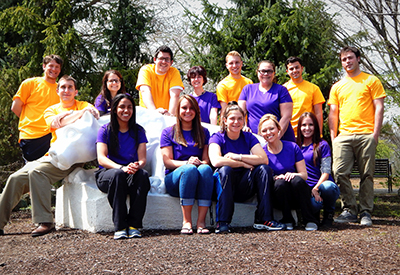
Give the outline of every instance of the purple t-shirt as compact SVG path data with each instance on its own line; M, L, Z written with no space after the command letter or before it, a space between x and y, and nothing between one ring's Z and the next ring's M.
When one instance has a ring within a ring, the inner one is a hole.
M228 153L245 154L250 154L251 149L257 144L259 143L258 139L251 133L241 131L239 138L235 140L230 139L227 135L226 132L222 133L220 132L214 133L210 139L210 144L215 143L219 145L221 149L221 155L223 156Z
M280 107L281 103L293 102L291 97L286 87L278 84L274 83L273 84L269 91L264 93L259 90L259 83L254 84L249 84L244 87L239 97L239 100L245 100L246 104L248 120L248 126L252 131L254 133L258 133L258 125L260 120L263 115L268 113L276 116L279 122L281 118ZM284 135L283 134L282 140L295 141L294 131L290 123L289 123L288 127Z
M188 160L192 156L197 156L201 161L203 154L203 148L199 148L198 146L194 146L195 142L192 136L191 131L182 131L184 137L187 143L187 147L184 146L176 142L173 137L174 135L173 126L163 129L160 140L160 147L172 146L173 156L173 160ZM205 137L205 145L209 144L210 135L208 129L202 127L204 131ZM166 169L165 172L167 174L171 172L170 170Z
M101 94L97 96L95 100L95 104L94 105L96 109L100 112L105 112L102 114L106 114L110 112L110 110L111 109L107 108L107 104L106 101ZM125 94L130 96L130 94L129 93L125 93Z
M137 148L141 143L147 143L148 141L145 134L145 130L138 124L138 142L136 142L132 135L129 131L124 133L118 132L119 147L118 154L116 155L112 153L109 147L110 145L109 141L110 137L106 127L110 124L108 123L100 128L98 132L96 143L99 142L107 144L108 148L108 153L107 157L114 162L122 165L126 165L132 162L138 161L138 157ZM102 165L98 167L103 168Z
M106 101L103 97L102 95L98 95L95 100L95 105L94 103L95 108L99 111L104 112L104 114L109 113L110 110L108 110Z
M300 161L304 159L303 155L300 148L296 143L288 141L282 141L283 145L281 152L275 155L268 151L266 144L263 148L267 155L269 159L269 166L273 171L275 176L285 174L288 172L293 172L293 173L297 172L295 164Z
M331 157L331 150L329 144L324 140L323 139L320 143L319 148L321 155L321 157L316 159L316 166L314 166L313 155L313 144L311 144L307 146L302 146L302 148L301 149L305 160L308 176L307 180L306 181L308 185L312 187L316 185L318 182L321 176L321 172L320 168L321 164L321 160L322 158ZM329 179L327 180L334 181L331 175L329 175Z
M199 105L201 118L201 121L206 123L210 123L210 113L212 108L221 108L221 106L217 99L217 98L216 94L206 91L205 93L199 96L198 97L193 94L192 95L197 101Z

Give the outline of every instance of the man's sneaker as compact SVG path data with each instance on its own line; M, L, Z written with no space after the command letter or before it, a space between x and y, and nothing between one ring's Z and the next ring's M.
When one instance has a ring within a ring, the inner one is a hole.
M361 219L360 224L363 226L372 226L372 224L371 215L366 211L365 211L361 213L360 217Z
M354 223L358 221L357 216L351 213L349 209L345 208L341 214L335 219L334 218L334 222L339 223L350 223L348 222Z
M114 234L114 240L124 239L128 238L128 237L126 229L122 229L124 230L116 231Z
M273 220L271 221L266 221L263 223L254 223L253 227L258 230L264 230L273 231L282 230L286 229L286 225Z
M128 238L140 238L142 237L141 232L137 229L133 227L129 227L128 232Z
M306 225L305 230L308 231L313 231L318 230L318 227L316 223L312 222L308 222Z
M225 222L218 222L215 231L216 234L226 234L231 232L230 229L229 224Z
M4 235L4 232L1 228L0 231L0 235Z
M286 229L287 230L293 230L294 228L293 223L285 223Z

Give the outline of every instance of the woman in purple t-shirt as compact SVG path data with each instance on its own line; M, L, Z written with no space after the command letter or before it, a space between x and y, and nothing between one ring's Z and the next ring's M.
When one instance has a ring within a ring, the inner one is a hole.
M150 185L148 173L143 168L146 163L146 146L147 140L144 129L136 123L135 105L131 96L125 94L121 94L114 97L111 106L111 112L110 123L106 124L99 129L96 143L97 151L97 158L100 166L98 171L95 172L96 184L101 191L108 194L108 200L113 210L113 219L115 230L114 239L141 237L141 232L137 229L142 227L142 221L145 211L146 206L147 194L150 189ZM130 198L130 207L128 212L126 201L128 194Z
M115 70L109 70L105 72L102 81L102 85L101 90L99 94L95 100L95 108L99 111L100 115L104 115L109 113L110 111L112 99L118 94L125 93L125 86L123 78L120 72Z
M194 93L192 95L198 103L200 109L201 119L202 122L209 123L217 126L218 118L218 110L221 106L217 98L216 94L204 90L203 87L207 82L207 74L205 69L201 66L195 66L188 70L187 76L190 84L194 89Z
M211 204L211 198L213 190L213 173L209 163L208 151L209 131L205 128L201 126L199 107L196 100L190 95L184 95L179 98L176 110L177 118L176 124L163 130L161 135L160 144L163 161L166 169L165 184L167 192L172 196L179 197L183 216L182 234L193 234L191 213L196 198L198 201L197 233L206 234L210 233L206 226L205 220L207 211Z
M306 231L318 230L317 221L313 214L311 202L311 196L310 189L305 181L307 178L307 172L304 159L301 151L296 143L288 141L281 141L279 137L279 133L282 129L276 117L271 114L266 114L260 119L259 128L259 134L263 136L267 143L264 147L264 150L268 156L270 162L270 166L274 173L274 187L273 198L276 208L281 209L283 214L281 222L286 224L288 230L292 230L294 220L291 214L291 209L300 208L301 210L303 221L306 225Z
M261 230L281 230L286 227L282 224L277 222L272 219L272 209L270 199L270 191L272 187L272 172L268 165L268 159L256 137L251 133L242 131L244 120L244 111L234 102L229 102L221 119L221 131L214 134L210 140L209 152L211 164L216 167L217 179L216 187L218 199L217 204L217 222L216 233L229 233L231 229L229 225L232 219L234 208L234 202L243 202L250 199L256 194L258 203L253 228Z
M258 133L258 125L261 117L265 114L272 114L276 116L283 130L279 133L279 137L283 140L295 142L294 132L290 122L293 110L293 101L286 87L278 84L274 83L275 73L275 66L273 62L265 60L258 64L257 74L260 82L253 84L249 84L244 87L239 97L239 105L247 114L247 123L243 130Z
M307 184L310 186L312 198L311 200L316 217L320 218L320 209L324 209L323 215L322 226L331 226L333 221L333 217L335 209L335 204L340 194L339 187L335 184L331 175L331 151L327 142L321 138L318 121L315 115L309 112L305 112L300 117L298 122L297 139L297 143L301 148L305 161L308 174Z

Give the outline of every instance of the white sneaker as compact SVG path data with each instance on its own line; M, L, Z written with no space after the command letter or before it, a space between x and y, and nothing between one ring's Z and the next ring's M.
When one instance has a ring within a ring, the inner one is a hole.
M286 227L286 230L293 230L294 228L293 223L285 223Z
M308 231L313 231L318 230L318 227L316 223L312 222L308 222L306 225L305 230Z
M370 214L368 212L364 211L365 212L361 213L360 218L361 218L360 225L365 226L372 226L372 220Z
M114 234L114 240L125 239L129 238L128 237L126 229L122 229L124 230L116 231Z

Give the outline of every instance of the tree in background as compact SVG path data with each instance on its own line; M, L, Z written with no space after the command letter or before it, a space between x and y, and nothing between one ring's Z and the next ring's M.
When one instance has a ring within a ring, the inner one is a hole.
M147 56L140 51L140 46L146 43L146 36L152 29L152 12L135 2L126 0L72 0L9 0L0 3L0 117L0 153L3 157L0 161L0 165L12 162L20 155L17 143L18 135L17 123L18 119L10 110L13 96L24 79L42 74L41 64L44 56L53 53L60 55L65 60L61 75L70 74L79 81L79 99L93 102L95 96L99 93L103 71L111 68L122 71L129 82L127 86L134 88L137 72L132 74L132 68L138 68Z
M278 83L283 83L289 79L286 75L284 63L289 56L298 56L303 59L306 70L304 78L318 85L326 97L332 84L338 76L339 61L337 57L338 50L335 35L337 28L333 16L326 12L324 3L318 0L302 1L244 0L231 0L235 7L230 8L222 8L212 4L207 0L202 0L203 10L199 14L186 10L186 14L191 23L191 30L189 34L194 46L186 53L192 65L201 65L206 68L210 78L216 82L222 79L227 73L225 66L225 56L230 51L235 50L242 54L244 63L243 74L258 82L255 71L258 62L265 59L273 61L278 67L277 75Z

